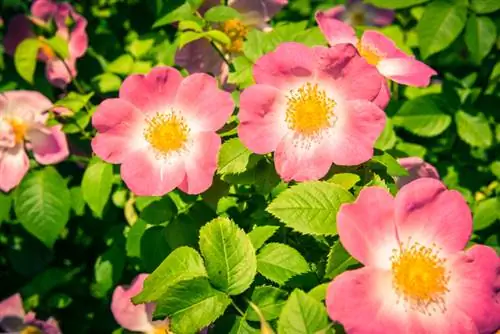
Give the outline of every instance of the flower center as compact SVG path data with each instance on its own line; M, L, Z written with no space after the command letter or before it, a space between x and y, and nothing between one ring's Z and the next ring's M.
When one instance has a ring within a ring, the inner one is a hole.
M42 334L41 330L37 327L33 326L27 326L19 333L22 334Z
M248 32L248 28L238 19L231 19L223 23L222 27L222 31L230 38L231 42L226 48L227 51L233 53L240 52L242 51L244 39L246 38Z
M365 15L364 11L361 10L353 12L350 16L350 20L352 25L363 25L365 22Z
M368 46L363 47L359 41L357 47L359 53L370 65L377 66L377 65L384 57L384 55L380 54L379 51L372 48Z
M28 129L28 125L20 119L18 118L8 118L7 121L9 123L14 134L14 139L16 144L19 144L23 142L25 136Z
M169 328L169 325L167 324L163 324L154 327L154 334L170 334L172 333Z
M144 137L156 151L159 155L164 157L173 152L181 150L185 145L187 141L189 132L189 128L183 118L183 117L173 112L169 113L158 113L153 117L147 121L147 125L144 131Z
M445 259L438 257L438 252L434 247L430 248L416 243L406 249L403 245L400 250L395 251L391 258L392 262L393 285L398 295L408 302L412 308L422 311L425 313L430 305L444 306L444 296L448 291L449 274L446 270L445 265Z
M319 88L317 84L307 83L300 88L294 91L288 96L286 118L289 128L304 136L312 136L316 135L322 130L331 126L334 115L333 111L336 104L334 100L326 96L325 91Z

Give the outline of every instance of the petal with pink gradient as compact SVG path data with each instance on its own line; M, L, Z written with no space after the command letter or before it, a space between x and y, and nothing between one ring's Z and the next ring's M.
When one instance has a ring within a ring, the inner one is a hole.
M377 187L369 187L363 189L354 203L342 205L337 215L337 225L340 241L344 247L352 256L365 265L387 270L391 268L391 260L392 250L399 248L396 232L396 228L394 220L394 207L395 201L391 194L385 189Z
M135 194L141 196L161 196L171 191L181 184L185 176L184 163L181 157L176 157L164 159L155 157L155 153L147 148L128 153L124 158L121 168L121 175L123 180L131 191Z
M363 49L367 49L372 51L378 54L382 59L388 58L392 58L396 57L400 58L405 57L410 57L396 47L396 43L381 33L371 30L367 30L369 31L365 31L360 40L360 44Z
M21 118L23 121L39 123L45 123L48 116L47 112L52 106L52 102L46 97L40 93L35 91L20 90L16 91L11 91L0 93L0 115L2 115Z
M0 150L0 190L7 192L18 185L21 181L29 169L29 160L27 155L22 144L19 144L14 147L8 149Z
M183 80L178 89L175 103L183 112L191 127L194 127L196 131L216 131L224 125L234 110L234 103L230 93L220 90L215 78L203 73L198 73L189 76Z
M34 156L37 161L42 164L55 164L64 160L68 157L69 153L68 145L65 134L62 130L62 125L57 125L49 128L45 127L40 127L32 128L28 131L28 135L30 142L31 149L33 150Z
M37 0L35 1L34 1L31 7L31 11L32 15L45 21L46 21L53 17L56 12L58 8L58 7L57 3L51 0Z
M463 249L468 241L472 231L472 219L470 210L462 195L456 190L447 190L445 185L438 180L431 178L420 178L401 188L396 197L395 220L400 241L405 244L410 238L426 247L434 244L446 255Z
M385 9L378 8L370 5L367 5L366 13L365 18L366 25L371 25L381 27L389 25L393 22L395 17L395 13L393 10Z
M381 77L382 82L380 87L380 91L379 93L372 102L376 104L380 109L385 110L390 100L390 93L389 89L388 84L385 78Z
M190 73L210 73L215 76L219 76L223 71L223 67L227 66L224 61L207 39L202 38L187 44L176 52L175 59L176 64L186 69Z
M72 9L72 16L75 22L75 24L71 32L69 41L69 45L71 56L75 58L79 58L84 55L88 47L88 37L86 31L87 24L87 20L83 16L78 14Z
M238 115L240 122L238 129L238 134L241 141L252 151L259 154L269 153L275 151L282 138L286 135L287 131L285 116L286 101L281 91L274 87L266 85L261 85L257 84L249 87L243 91L240 97L240 110Z
M25 312L23 306L21 295L18 293L7 298L0 302L0 320L5 317L9 316L10 317L15 317L24 318Z
M5 35L3 41L5 47L6 53L10 55L14 55L16 47L24 40L31 37L35 36L32 30L32 24L29 20L25 15L15 15L10 21Z
M48 81L54 86L63 89L68 85L77 74L76 69L76 60L72 58L64 61L56 58L47 60L45 70L46 76Z
M228 5L237 10L241 13L245 14L250 13L256 13L264 21L268 21L281 10L284 6L288 4L288 0L229 0Z
M165 67L161 66L153 68L147 75L131 75L124 80L119 92L119 97L133 104L144 113L153 113L165 111L174 102L177 91L180 84L183 79L179 71L171 67Z
M320 29L330 45L332 46L338 44L344 44L346 43L356 45L358 40L357 39L354 29L350 26L340 21L334 17L330 16L325 12L318 11L315 15L316 21Z
M333 153L333 163L346 166L357 165L367 161L372 158L373 154L374 143L380 135L385 127L386 117L385 113L373 103L365 100L353 100L345 103L334 110L338 118L333 127L335 131L330 140L331 149Z
M117 286L113 292L111 304L111 310L117 323L124 328L131 331L144 332L148 333L154 330L152 323L151 314L147 313L146 304L133 305L131 298L138 294L142 290L144 281L148 275L146 274L139 274L132 283L130 287L121 286Z
M322 11L323 15L329 18L333 18L339 20L343 20L344 15L346 12L346 6L342 5L337 5L339 6L335 6L327 10Z
M194 136L192 147L189 149L189 153L185 160L185 176L183 181L178 186L181 190L188 194L200 194L209 188L213 182L213 177L217 168L218 155L221 145L221 139L215 132L204 132Z
M316 66L316 59L313 49L299 43L287 42L279 45L275 51L266 54L257 60L253 68L253 73L256 83L261 84L268 84L281 89L285 89L296 86L299 83L313 79L314 73Z
M419 178L430 177L428 178L440 179L439 174L435 167L418 157L407 157L398 159L399 164L408 171L409 175L396 178L396 185L400 188L409 183Z
M382 75L398 83L418 87L424 87L430 84L431 77L437 74L437 72L425 64L411 57L407 57L403 58L397 58L383 59L377 64L377 68Z

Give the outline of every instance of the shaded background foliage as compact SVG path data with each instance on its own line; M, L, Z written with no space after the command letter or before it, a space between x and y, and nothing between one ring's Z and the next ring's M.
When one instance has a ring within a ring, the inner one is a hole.
M89 50L77 63L79 88L72 84L65 93L47 84L41 65L37 68L33 85L23 81L15 69L12 58L0 51L0 91L19 89L38 90L51 99L71 108L75 113L74 118L63 119L73 153L71 158L55 167L34 166L19 188L7 194L0 192L0 264L1 298L19 291L24 295L25 307L35 309L41 317L55 316L66 333L107 333L119 330L109 310L110 296L117 283L129 283L137 272L151 272L176 248L187 245L198 249L199 228L218 215L226 214L248 232L253 226L268 225L266 252L271 252L269 241L285 243L297 250L313 267L290 280L278 276L275 280L283 280L285 292L301 286L306 292L356 263L333 238L323 238L291 232L266 210L268 203L288 186L278 180L270 160L250 154L235 137L235 119L221 132L226 141L221 152L218 174L212 188L200 196L191 196L175 191L162 198L142 198L131 195L120 180L118 168L91 158L89 139L93 134L89 121L94 108L103 98L115 96L124 78L131 73L145 73L158 64L174 66L174 55L182 35L169 20L169 15L184 5L184 1L95 0L70 2L88 19ZM359 190L359 185L374 184L395 189L390 177L398 174L398 166L382 150L395 157L418 156L433 164L448 187L459 190L465 197L474 213L474 234L471 242L483 243L500 250L500 159L500 61L500 2L484 0L372 0L367 2L384 7L397 9L395 22L381 31L396 41L399 47L423 60L439 73L428 88L410 88L391 83L392 99L386 111L390 119L376 146L379 150L373 160L358 168L333 167L332 173L345 173L329 180L348 189ZM331 7L341 1L292 0L273 20L274 31L267 35L257 30L249 34L244 46L244 55L236 58L228 81L242 88L251 84L251 65L260 55L273 49L281 42L294 40L311 45L325 43L314 23L314 11ZM29 9L29 1L4 0L1 4L1 37L10 18L16 13L26 13ZM228 318L238 313L231 309L219 322L221 328L232 325ZM279 202L269 211L280 219ZM263 276L257 275L256 283L268 283ZM41 193L49 194L49 198L36 202ZM41 224L49 224L48 230L35 230ZM193 14L188 13L180 19L189 21ZM243 308L244 298L236 298L236 302ZM35 197L35 203L29 203L24 199ZM259 321L255 314L247 320ZM300 274L300 262L295 267ZM232 94L237 101L239 92ZM287 299L285 294L276 300Z

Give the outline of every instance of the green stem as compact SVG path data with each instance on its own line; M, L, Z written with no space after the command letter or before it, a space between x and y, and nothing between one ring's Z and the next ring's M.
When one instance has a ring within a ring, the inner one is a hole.
M242 312L242 311L231 298L231 302L233 306L238 312L243 318L245 314L246 313Z

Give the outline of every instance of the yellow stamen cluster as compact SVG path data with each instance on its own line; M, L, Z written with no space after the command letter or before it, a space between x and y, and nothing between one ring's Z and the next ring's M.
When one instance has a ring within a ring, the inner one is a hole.
M364 46L364 48L361 44L361 42L358 42L357 48L360 55L370 64L374 66L377 66L380 61L384 58L384 55L380 54L378 50L374 50L374 49L368 46Z
M429 313L429 307L444 309L444 297L448 290L448 283L450 278L445 266L445 260L439 257L435 247L426 247L415 242L411 247L407 247L401 246L401 249L395 250L391 259L392 265L393 285L398 295L404 299L411 308L425 313Z
M144 131L144 136L160 157L164 157L172 153L183 149L188 139L189 129L183 118L172 111L171 113L158 113L153 117L147 121L147 125Z
M42 332L38 327L32 326L28 326L21 330L20 334L42 334Z
M14 139L16 144L19 144L23 142L26 135L28 129L28 125L22 120L18 118L8 118L7 121L10 125L14 134L15 139Z
M223 23L222 27L222 31L229 37L231 41L229 45L226 46L226 50L231 53L241 52L242 51L244 39L246 38L248 32L248 28L238 19L231 19Z
M333 111L336 104L334 100L326 96L325 91L319 88L317 84L307 83L300 88L294 91L288 96L286 118L289 128L304 136L308 137L318 135L320 131L331 126L332 119L334 115Z
M170 334L173 332L170 332L168 324L167 325L163 325L157 326L154 328L154 334Z

